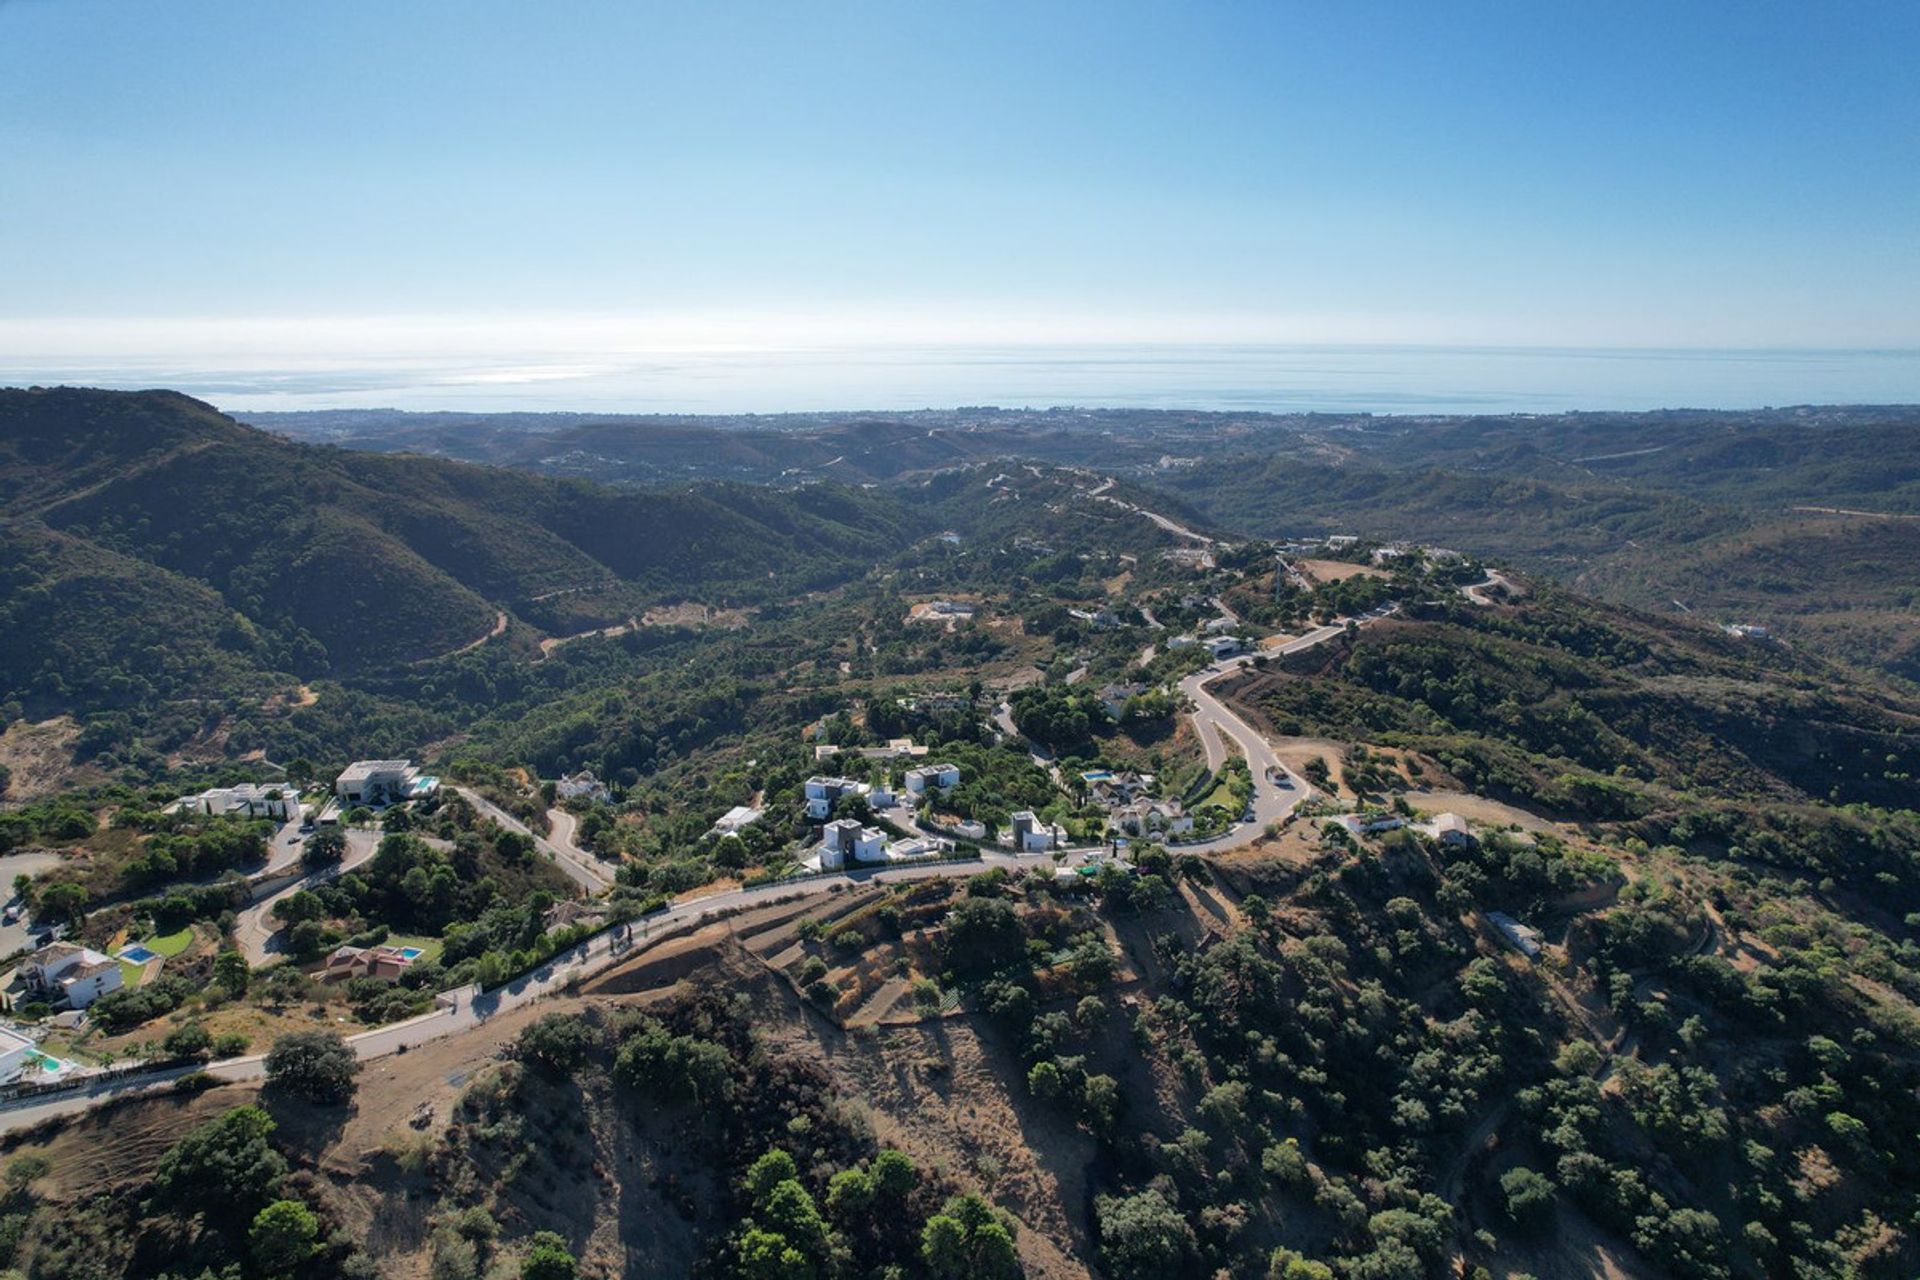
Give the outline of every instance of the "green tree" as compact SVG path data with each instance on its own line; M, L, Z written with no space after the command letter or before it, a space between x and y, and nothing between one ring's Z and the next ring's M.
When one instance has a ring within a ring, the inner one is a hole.
M205 1058L213 1047L213 1037L202 1023L196 1020L187 1022L170 1032L162 1042L162 1048L170 1056L182 1058Z
M779 1234L754 1226L748 1226L735 1241L733 1276L740 1280L811 1280L818 1272L802 1252Z
M622 1045L615 1059L614 1078L628 1087L674 1104L705 1103L721 1099L730 1091L732 1061L723 1046L690 1036L674 1035L659 1023L652 1023L630 1036Z
M244 956L238 950L224 949L215 956L213 970L214 982L222 988L230 998L237 999L245 995L251 980L251 970Z
M309 1101L328 1104L344 1103L353 1096L361 1065L351 1049L336 1032L314 1030L294 1032L277 1039L264 1060L268 1085Z
M38 894L36 915L55 921L75 925L83 918L88 896L86 890L78 884L65 881L59 881L43 887Z
M829 1231L811 1195L797 1179L789 1179L776 1184L756 1207L755 1220L761 1225L779 1234L810 1259L824 1260L828 1251Z
M797 1166L791 1155L784 1150L776 1148L766 1152L750 1165L743 1179L743 1187L751 1203L757 1206L763 1203L774 1188L784 1182L798 1179Z
M1542 1230L1551 1221L1555 1188L1553 1182L1535 1170L1517 1166L1501 1176L1500 1183L1508 1216L1522 1229L1532 1231Z
M320 1224L316 1216L304 1203L294 1200L278 1200L266 1206L254 1217L249 1232L249 1250L257 1267L266 1275L277 1276L291 1272L314 1255L318 1248Z
M520 1275L523 1280L575 1280L578 1265L564 1238L555 1232L539 1230L531 1238L530 1247L522 1263Z
M1128 1196L1104 1196L1095 1201L1102 1263L1113 1280L1170 1280L1181 1275L1197 1247L1192 1230L1183 1216L1155 1189Z
M347 850L347 839L344 833L336 827L328 826L315 831L306 841L301 857L302 865L309 870L317 870L336 865L343 861Z
M971 1192L952 1197L940 1212L929 1217L922 1230L921 1255L929 1276L942 1280L1007 1280L1022 1274L1011 1228L983 1198Z
M879 1196L895 1201L903 1200L918 1187L921 1174L912 1158L897 1149L887 1148L877 1154L871 1168L875 1189Z
M269 1142L276 1123L263 1109L248 1105L230 1111L193 1129L162 1156L152 1177L156 1202L166 1208L188 1213L202 1211L244 1221L273 1199L289 1166Z
M829 1182L825 1206L830 1217L844 1228L862 1223L872 1207L876 1194L873 1176L867 1170L854 1168L840 1171Z

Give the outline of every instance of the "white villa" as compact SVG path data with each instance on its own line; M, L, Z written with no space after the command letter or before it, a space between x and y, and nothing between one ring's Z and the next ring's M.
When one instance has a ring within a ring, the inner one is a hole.
M958 766L951 763L940 763L932 765L921 766L908 770L905 775L905 787L908 792L917 796L926 794L930 790L947 790L958 785L961 780L961 771Z
M119 963L106 955L73 943L54 942L36 951L21 964L18 975L28 997L76 1010L85 1009L101 997L122 988L123 976Z
M1017 852L1027 853L1046 852L1054 848L1056 842L1054 832L1039 821L1034 812L1022 810L1011 815L1010 823L1013 846Z
M1229 635L1213 636L1204 641L1204 646L1215 660L1237 655L1243 650L1239 638Z
M843 777L828 777L816 775L806 780L804 787L807 814L810 819L821 820L830 816L834 804L844 795L868 795L872 789L868 784Z
M842 819L825 825L821 846L820 861L823 870L841 869L849 859L859 862L882 862L887 860L887 833L878 827L864 827L856 820Z
M338 776L334 788L336 796L345 804L360 805L386 804L433 794L438 788L438 779L419 774L410 760L356 761Z
M556 784L556 795L562 799L586 799L596 803L602 803L611 799L611 790L588 769L576 774L562 776Z
M742 829L759 820L763 815L763 810L747 806L735 806L722 816L707 833L710 838L725 837L737 837Z
M242 814L251 817L269 818L284 822L300 816L302 810L296 789L289 784L265 784L241 783L232 787L212 788L192 796L182 797L176 804L176 811L211 815Z
M33 1041L10 1026L0 1026L0 1084L12 1083L20 1078L37 1058L37 1050Z

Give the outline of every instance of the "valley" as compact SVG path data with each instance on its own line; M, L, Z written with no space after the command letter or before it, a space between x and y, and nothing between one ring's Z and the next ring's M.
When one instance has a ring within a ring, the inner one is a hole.
M1718 475L1711 450L1645 445L1634 421L1581 424L1523 468L1525 424L1227 423L1209 418L913 423L927 451L873 422L699 426L778 471L618 483L301 443L251 430L178 396L0 392L8 652L0 847L22 871L10 1015L38 1058L0 1091L0 1160L20 1174L2 1234L29 1276L195 1275L241 1256L230 1232L153 1192L247 1125L274 1192L329 1224L314 1274L512 1275L559 1249L582 1275L1582 1276L1897 1275L1919 1176L1904 1145L1920 1070L1919 699L1897 673L1813 643L1775 606L1764 633L1713 625L1769 606L1761 572L1831 573L1826 604L1794 586L1808 626L1894 608L1900 522L1813 511L1767 526L1750 514L1773 481L1724 476L1670 495L1649 460ZM1874 497L1837 472L1814 505L1899 507L1893 467ZM801 450L823 448L862 482L799 475ZM1660 572L1600 548L1616 537L1666 548ZM1192 465L1159 465L1183 430L1213 437ZM215 1165L196 1167L205 1195L254 1202ZM82 1003L54 966L119 978ZM1631 479L1533 480L1516 474L1612 467ZM1759 433L1855 428L1754 415ZM1515 476L1465 481L1496 450Z

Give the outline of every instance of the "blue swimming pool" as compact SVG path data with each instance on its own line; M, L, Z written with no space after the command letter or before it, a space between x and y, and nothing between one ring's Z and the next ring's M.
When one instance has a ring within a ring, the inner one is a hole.
M120 959L136 964L144 964L156 958L158 954L143 946L136 944L131 944L121 949L117 954Z
M424 954L423 948L409 947L398 948L401 955L410 961L416 960Z

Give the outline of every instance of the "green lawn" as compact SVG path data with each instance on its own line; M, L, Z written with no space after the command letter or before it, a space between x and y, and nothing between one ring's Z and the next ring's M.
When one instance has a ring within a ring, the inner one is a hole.
M442 939L421 935L390 933L386 944L397 947L416 947L424 951L420 961L438 960L442 953L444 945Z
M145 971L145 966L124 960L116 960L122 972L123 982L123 988L131 990L139 986Z
M139 944L166 958L173 958L184 952L193 941L194 934L192 928L188 926L170 934L158 936Z

